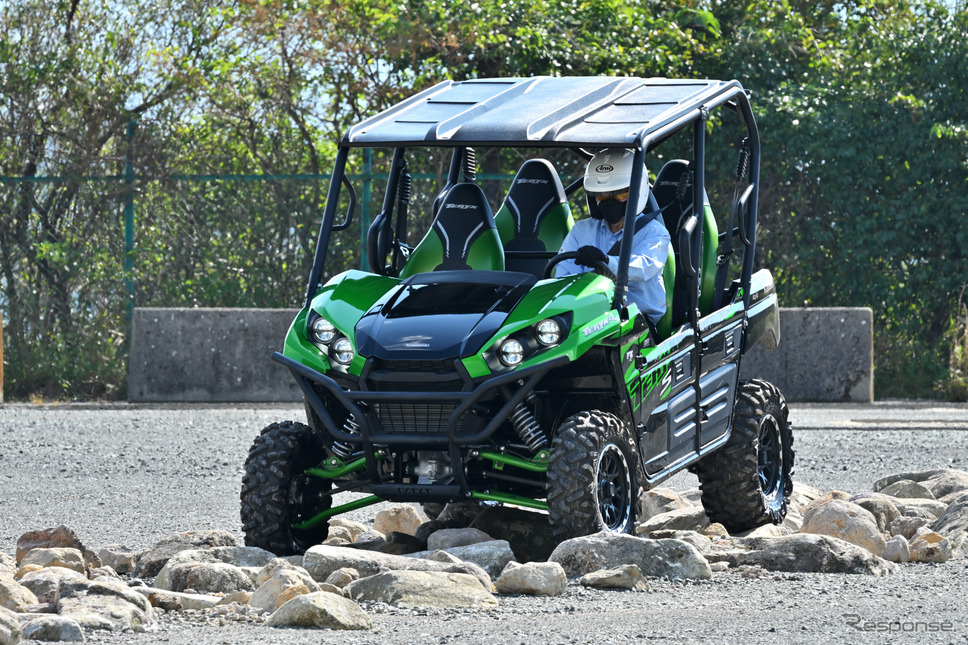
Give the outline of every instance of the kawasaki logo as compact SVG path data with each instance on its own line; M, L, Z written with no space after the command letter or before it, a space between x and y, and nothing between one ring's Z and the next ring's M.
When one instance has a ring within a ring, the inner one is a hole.
M613 171L614 167L608 164L602 164L597 166L595 170L600 173L607 173Z
M611 311L606 318L583 329L582 332L585 337L589 336L604 329L607 325L614 322L615 323L619 322L619 318L616 312Z

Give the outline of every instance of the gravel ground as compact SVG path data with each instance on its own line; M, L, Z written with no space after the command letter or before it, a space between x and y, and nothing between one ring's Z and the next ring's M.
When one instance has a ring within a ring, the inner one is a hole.
M364 607L374 620L374 631L358 633L269 629L227 617L188 613L162 615L156 632L145 634L93 634L89 641L130 645L165 642L181 645L248 643L617 643L635 640L742 643L968 642L968 559L937 565L902 565L900 574L883 578L818 574L780 574L746 578L739 572L720 573L702 583L673 583L653 579L647 592L596 591L573 586L560 598L500 597L501 608L492 612L409 611L380 606ZM196 529L224 529L241 536L238 517L238 494L245 453L260 428L273 421L302 417L301 406L36 406L0 405L0 551L13 554L17 538L25 531L66 524L91 548L120 543L140 550L175 532ZM869 490L874 479L895 472L945 467L968 470L968 405L883 403L863 406L792 405L797 454L796 480L820 489ZM666 484L681 489L696 486L695 477L683 473ZM379 506L357 511L349 517L363 522L371 520Z

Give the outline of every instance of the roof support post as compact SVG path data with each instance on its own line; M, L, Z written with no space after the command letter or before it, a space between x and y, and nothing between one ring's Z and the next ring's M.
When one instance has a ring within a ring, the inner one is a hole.
M639 202L643 185L648 192L647 178L643 183L643 175L645 171L645 146L640 146L635 149L628 198L626 205L626 211L622 241L618 263L618 272L613 303L613 308L623 308L626 302L629 267L635 231L635 221L639 213L637 206Z
M323 272L327 249L339 200L339 195L348 156L348 148L341 146L338 150L324 209L324 213L321 223L311 271L307 287L305 307L310 307Z

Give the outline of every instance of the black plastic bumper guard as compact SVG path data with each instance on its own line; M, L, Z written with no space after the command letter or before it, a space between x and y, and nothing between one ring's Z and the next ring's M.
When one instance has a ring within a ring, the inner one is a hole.
M471 493L463 468L455 467L454 474L457 484L425 486L382 482L379 474L375 454L375 445L390 445L415 448L447 448L452 464L462 464L460 447L479 443L488 439L507 419L516 406L531 392L548 372L569 362L568 356L561 356L546 363L496 376L481 383L472 391L450 392L383 392L344 390L335 380L276 351L271 358L290 370L307 400L333 438L350 444L362 446L372 493L383 498L416 499L469 497ZM365 415L358 404L421 402L460 402L449 417L444 432L398 433L386 433L378 422ZM484 428L472 434L457 436L458 420L493 389L517 382L515 394L509 398ZM354 417L360 429L360 434L351 434L339 427L323 404L312 384L324 387Z

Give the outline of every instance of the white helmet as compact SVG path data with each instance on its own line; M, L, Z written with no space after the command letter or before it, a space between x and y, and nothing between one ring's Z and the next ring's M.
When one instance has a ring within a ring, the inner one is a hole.
M631 149L619 148L610 148L598 152L587 164L584 176L583 186L587 194L591 195L605 193L617 194L628 190L630 186L635 153ZM639 202L636 212L642 212L648 201L648 174L643 167L642 180L644 189L639 191Z

